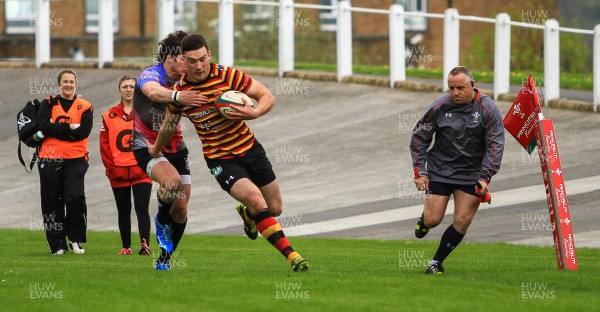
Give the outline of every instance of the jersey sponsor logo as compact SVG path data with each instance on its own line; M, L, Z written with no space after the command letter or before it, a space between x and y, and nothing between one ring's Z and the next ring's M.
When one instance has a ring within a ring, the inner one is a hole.
M62 115L57 117L55 123L70 123L70 117L68 116L62 116Z
M151 79L154 80L159 81L158 76L158 74L156 73L148 74L150 73L144 73L146 74L142 74L139 78L141 80L147 79Z
M125 129L120 132L119 133L116 138L116 145L118 150L122 152L128 152L132 151L131 145L132 141L132 130L126 129Z
M445 113L445 117L447 117L451 118L452 117L452 113Z
M207 115L216 111L217 110L213 107L208 109L207 109L197 113L191 114L190 113L189 118L196 119L201 118Z
M211 129L211 125L212 125L210 121L211 120L204 122L202 122L197 124L200 129L208 131L212 130Z

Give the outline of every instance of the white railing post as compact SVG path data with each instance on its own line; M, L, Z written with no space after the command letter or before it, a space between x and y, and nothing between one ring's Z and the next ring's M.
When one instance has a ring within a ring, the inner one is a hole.
M402 6L397 4L395 4L390 7L389 20L389 34L390 72L390 86L392 89L397 81L406 81L406 67L405 56L406 52L405 41L404 10Z
M158 22L158 41L159 41L166 37L170 33L174 31L174 0L158 0L157 4Z
M493 89L494 95L494 99L497 100L500 94L508 93L510 90L510 64L511 42L511 33L510 16L506 13L501 13L496 16L495 35L494 66L494 84Z
M36 23L35 30L35 49L36 67L40 68L42 64L50 62L50 5L49 0L37 0L37 6L34 18Z
M114 46L113 42L114 38L113 21L113 0L100 0L98 9L99 15L98 44L98 67L103 69L105 62L112 62L114 59Z
M593 96L593 111L596 112L599 104L600 106L600 24L594 27L593 52Z
M218 54L218 63L227 66L234 66L234 6L232 0L220 0L219 3L218 37L218 45L219 49Z
M279 77L283 77L285 72L289 72L294 70L294 29L295 21L293 0L281 0L279 6L279 10L277 18L278 29L279 61Z
M448 90L447 77L450 71L455 67L459 65L459 16L458 11L454 8L450 8L445 11L443 34L444 32L443 45L443 69L442 86L444 92Z
M348 1L339 1L337 9L337 30L336 34L337 40L336 46L337 50L337 75L338 81L341 81L343 77L352 75L352 16L351 7Z
M544 37L544 106L548 106L549 101L560 97L560 69L559 48L560 50L559 41L559 23L554 19L550 19L545 22Z

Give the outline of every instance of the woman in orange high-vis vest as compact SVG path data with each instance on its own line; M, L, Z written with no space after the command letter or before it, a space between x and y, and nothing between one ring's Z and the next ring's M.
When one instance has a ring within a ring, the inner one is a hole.
M77 79L76 74L73 70L65 69L60 72L58 76L59 95L42 101L40 107L38 115L40 130L36 135L42 142L39 153L38 169L40 177L41 206L43 215L44 227L51 254L59 255L64 254L68 251L67 238L74 253L79 254L86 253L81 244L87 241L86 233L87 227L87 210L84 186L84 178L88 168L88 138L93 125L93 108L90 103L76 95Z
M136 81L135 77L127 75L120 78L118 86L121 97L120 103L112 107L102 115L102 125L100 131L100 153L115 198L118 215L118 222L122 246L119 255L132 255L131 244L131 192L133 195L135 212L137 216L141 247L139 251L139 255L152 255L149 246L150 227L149 204L152 188L152 181L138 165L131 148L133 124L132 112L133 104L133 97Z

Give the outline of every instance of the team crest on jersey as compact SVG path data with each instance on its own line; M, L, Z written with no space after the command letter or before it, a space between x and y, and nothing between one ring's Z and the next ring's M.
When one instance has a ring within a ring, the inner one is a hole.
M475 125L479 124L481 121L481 115L477 112L476 112L472 114L473 119L472 117L471 123Z

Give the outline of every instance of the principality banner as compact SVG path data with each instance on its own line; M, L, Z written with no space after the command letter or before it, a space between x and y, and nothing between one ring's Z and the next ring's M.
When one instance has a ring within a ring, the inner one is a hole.
M538 115L541 111L537 91L535 85L533 76L529 75L528 79L521 90L518 94L504 119L504 127L519 143L530 154L532 153L536 145L534 129L538 119Z
M535 124L535 133L547 198L548 207L553 231L554 242L557 262L560 269L577 270L578 266L576 255L573 232L562 169L560 161L554 128L551 120L538 120Z

